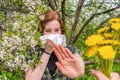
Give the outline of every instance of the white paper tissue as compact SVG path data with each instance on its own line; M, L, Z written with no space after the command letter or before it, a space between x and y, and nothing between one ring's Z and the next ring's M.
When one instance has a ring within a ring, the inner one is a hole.
M65 35L57 34L50 34L48 35L40 36L40 40L41 39L43 44L46 44L44 43L48 40L46 39L49 39L54 42L54 43L58 45L59 44L60 44L65 47L66 45L66 39Z

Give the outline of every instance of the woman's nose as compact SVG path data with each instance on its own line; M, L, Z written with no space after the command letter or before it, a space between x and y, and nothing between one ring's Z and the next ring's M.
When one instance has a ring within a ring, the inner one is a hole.
M52 31L52 34L56 34L56 32L54 31Z

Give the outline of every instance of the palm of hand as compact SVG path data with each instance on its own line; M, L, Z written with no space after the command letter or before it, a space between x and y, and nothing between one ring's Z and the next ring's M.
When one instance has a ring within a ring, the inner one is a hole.
M80 68L82 68L78 59L74 58L76 59L72 59L68 58L70 59L66 59L62 61L61 60L62 67L61 72L65 75L71 78L81 77L79 76L81 73L82 69Z

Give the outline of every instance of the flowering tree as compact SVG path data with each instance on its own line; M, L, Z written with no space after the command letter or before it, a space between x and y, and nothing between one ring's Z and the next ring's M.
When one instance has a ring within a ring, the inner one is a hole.
M1 30L0 39L0 71L1 69L0 75L0 79L5 80L10 80L8 79L15 80L23 80L24 78L24 72L29 68L27 67L33 66L33 68L35 64L38 63L39 60L38 55L37 53L34 53L34 46L38 44L41 46L42 45L39 38L40 34L41 33L37 31L38 25L40 21L41 18L42 20L42 13L44 13L46 11L39 1L35 1L31 4L30 5L30 1L24 0L26 1L22 1L22 0L17 2L17 1L13 0L13 2L10 2L4 1L0 3L5 5L1 5L4 9L4 7L7 8L0 11L1 15L0 17L1 19L1 25L0 25L2 32ZM6 14L3 13L5 12ZM42 6L39 6L40 5Z

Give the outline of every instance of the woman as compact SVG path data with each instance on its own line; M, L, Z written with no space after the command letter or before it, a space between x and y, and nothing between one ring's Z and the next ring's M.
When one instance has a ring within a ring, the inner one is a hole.
M67 46L69 47L65 48L61 45L57 45L52 41L48 39L45 44L45 49L43 53L41 54L40 52L41 56L40 60L42 63L43 64L39 64L33 69L29 69L26 73L26 77L25 75L26 80L59 80L57 79L62 80L68 80L80 77L83 73L84 75L84 63L79 54L78 53L77 49L72 46ZM45 14L44 20L41 23L42 32L41 30L42 35L57 34L61 34L65 35L65 31L63 23L59 15L56 11L54 11L50 10L52 11L47 11Z

